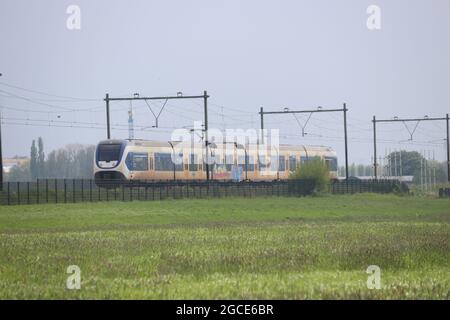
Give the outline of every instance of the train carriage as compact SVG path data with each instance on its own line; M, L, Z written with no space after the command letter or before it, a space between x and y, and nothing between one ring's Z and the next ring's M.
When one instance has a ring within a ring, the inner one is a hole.
M205 150L204 146L184 148L177 141L167 142L134 139L132 140L107 140L99 142L96 149L94 163L94 172L95 180L98 185L106 184L112 181L201 180L207 180L206 170L208 166L210 179L228 181L240 181L244 180L259 181L283 180L288 178L290 173L310 159L319 158L327 163L332 178L337 178L337 160L336 153L331 147L317 146L307 146L281 145L277 148L272 148L271 155L261 155L258 151L259 145L255 144L238 147L234 144L211 145L208 149L210 155L209 166L205 164Z

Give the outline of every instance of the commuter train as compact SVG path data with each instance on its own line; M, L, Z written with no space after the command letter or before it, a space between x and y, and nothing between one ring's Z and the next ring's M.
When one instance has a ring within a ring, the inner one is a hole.
M272 152L265 155L257 152L259 145L240 145L232 143L211 146L207 149L210 154L209 161L206 161L205 145L183 148L180 142L171 141L167 142L144 140L110 140L100 141L96 149L94 163L94 176L97 185L105 185L113 181L133 181L170 180L206 180L208 169L209 179L216 180L241 181L246 180L257 181L283 180L288 178L290 173L310 159L319 158L325 161L330 171L330 178L337 178L337 160L336 153L331 147L317 146L305 146L281 145L277 148L272 148Z

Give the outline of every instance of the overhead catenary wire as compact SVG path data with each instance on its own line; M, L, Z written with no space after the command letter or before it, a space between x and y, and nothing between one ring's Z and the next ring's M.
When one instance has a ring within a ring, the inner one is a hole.
M52 94L36 90L26 88L15 85L12 85L4 82L0 82L0 85L28 92L34 93L51 97L55 97L57 98L73 100L84 101L102 101L102 99L94 98L84 98L67 96L59 95Z
M58 95L41 91L0 83L0 94L1 98L19 100L23 101L22 105L5 103L0 104L0 109L7 111L7 118L16 118L22 120L14 120L5 119L1 122L9 125L60 126L89 129L91 125L96 129L105 125L97 117L105 112L104 106L95 106L94 102L104 100L97 99ZM225 119L229 125L237 125L244 128L252 127L254 112L220 103L209 101L210 124L225 128ZM341 121L340 117L330 113L331 118L313 118L308 124L307 136L281 135L283 139L305 138L305 141L313 140L317 141L324 140L332 142L338 141L343 138L334 133L341 129L339 122ZM441 148L445 139L439 138L438 129L445 129L437 123L433 128L425 128L421 125L414 129L417 141L413 143L401 139L403 136L395 135L396 139L380 139L379 142L383 144L409 146L429 145L431 147ZM354 143L366 143L371 139L367 136L372 130L367 127L371 121L367 119L362 119L352 115L349 117L348 128L349 132L358 137L348 139ZM173 103L169 103L164 111L179 118L190 121L201 121L201 113L200 109ZM268 125L280 129L295 130L294 126L298 119L280 119L280 121L267 121ZM395 133L400 133L405 129L379 129L380 138L391 136ZM174 123L172 119L164 127L164 123L168 118L163 115L161 119L162 126L157 125L161 130L153 132L172 132L166 128L178 128L169 126ZM126 129L127 124L117 123L111 123L114 130ZM132 108L143 114L143 110L149 108L144 104L138 104ZM139 123L135 127L143 131L150 131L150 127ZM111 110L120 111L124 107L111 105ZM88 112L93 121L82 121ZM190 102L197 107L201 104L195 101L185 100ZM32 115L42 115L45 120L32 117ZM306 120L303 116L299 116L302 122ZM154 101L156 107L161 101ZM57 115L58 119L54 119L53 115ZM29 95L23 92L34 93ZM12 124L13 120L18 124Z

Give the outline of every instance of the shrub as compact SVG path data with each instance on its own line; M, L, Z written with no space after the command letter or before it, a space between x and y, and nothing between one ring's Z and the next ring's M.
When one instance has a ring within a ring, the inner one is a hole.
M290 179L306 179L313 180L316 186L316 190L320 192L324 192L328 190L328 186L330 179L329 170L325 162L321 159L314 159L303 162L296 170L290 174Z

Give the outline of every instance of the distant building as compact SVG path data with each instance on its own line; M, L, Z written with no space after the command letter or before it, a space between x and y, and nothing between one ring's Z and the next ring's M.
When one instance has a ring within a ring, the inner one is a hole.
M5 173L9 173L13 167L18 166L25 163L29 161L29 158L25 157L21 157L17 156L18 157L10 158L3 158L3 170Z

